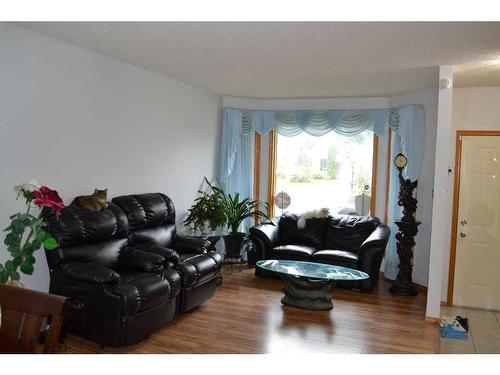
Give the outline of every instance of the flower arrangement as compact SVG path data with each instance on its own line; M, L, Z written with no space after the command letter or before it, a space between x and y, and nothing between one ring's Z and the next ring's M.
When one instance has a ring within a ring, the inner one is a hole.
M64 206L64 203L57 192L45 186L42 186L33 180L28 183L16 186L14 188L17 194L17 200L21 195L25 200L27 205L27 209L25 213L18 213L11 216L11 223L4 231L6 234L4 242L12 258L4 263L6 264L0 264L0 284L6 283L10 280L14 281L18 281L20 277L19 271L30 276L33 273L35 260L33 253L39 249L42 245L48 250L54 250L58 245L57 241L45 230L46 224L44 220L39 216L33 216L30 212L32 205L42 208L44 207L53 209L58 216Z

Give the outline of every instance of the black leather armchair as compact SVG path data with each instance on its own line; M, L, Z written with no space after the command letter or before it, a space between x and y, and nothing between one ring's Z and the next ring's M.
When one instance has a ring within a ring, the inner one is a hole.
M173 203L168 196L160 193L151 193L149 194L129 195L112 198L112 202L121 208L127 217L129 225L129 241L131 246L137 246L141 249L147 249L158 254L163 254L164 258L181 274L182 287L177 300L177 311L182 312L187 311L199 306L210 298L215 293L223 258L216 252L208 250L212 247L210 241L190 236L177 235L175 223L175 209Z
M310 219L306 221L306 226L303 230L297 227L298 215L286 214L274 220L274 224L266 223L250 228L250 237L255 246L255 256L257 260L266 259L281 259L300 260L338 265L360 270L367 273L371 278L360 281L339 281L337 285L345 287L358 288L367 291L373 289L377 282L381 263L390 234L390 229L376 218L351 215L334 215L324 219ZM255 274L259 276L276 276L256 267Z
M167 324L174 317L176 301L181 285L180 275L174 270L163 267L170 259L167 254L158 254L152 249L130 248L128 241L128 222L126 216L116 205L110 204L108 209L101 212L91 212L69 207L63 209L59 218L47 209L43 213L48 224L48 231L57 239L59 246L56 250L45 250L50 271L50 292L69 297L70 303L66 317L65 330L103 345L118 346L133 344L147 337L153 332Z

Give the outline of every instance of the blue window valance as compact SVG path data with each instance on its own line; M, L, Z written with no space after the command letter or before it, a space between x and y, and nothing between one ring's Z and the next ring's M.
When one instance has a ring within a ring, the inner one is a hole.
M284 136L294 136L299 134L305 132L313 136L321 136L331 131L335 131L340 134L348 136L356 135L368 129L373 131L379 135L383 135L391 113L391 109L380 109L360 111L347 110L325 111L272 111L246 110L234 108L224 108L225 117L234 124L240 124L240 134L244 135L255 131L261 134L274 130Z

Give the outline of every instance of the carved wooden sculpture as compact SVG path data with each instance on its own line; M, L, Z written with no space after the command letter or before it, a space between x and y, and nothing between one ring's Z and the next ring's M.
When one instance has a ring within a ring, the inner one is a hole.
M389 290L395 294L407 296L413 296L418 294L412 281L413 257L413 248L415 245L415 237L418 232L418 226L420 222L415 220L415 215L418 201L414 198L413 193L417 186L418 182L403 178L402 172L407 162L406 158L403 154L398 154L394 162L399 171L400 189L398 200L398 205L403 207L403 216L398 220L394 221L400 231L396 234L397 244L397 252L400 260L399 267L399 271L396 279Z

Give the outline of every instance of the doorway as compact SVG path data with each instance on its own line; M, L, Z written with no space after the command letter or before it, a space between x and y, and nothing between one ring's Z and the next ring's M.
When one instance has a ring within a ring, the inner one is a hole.
M456 142L455 175L453 206L451 247L450 260L447 304L488 309L500 310L500 131L458 131Z

